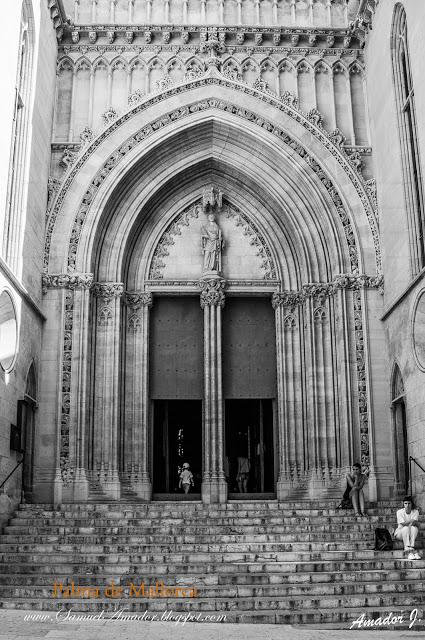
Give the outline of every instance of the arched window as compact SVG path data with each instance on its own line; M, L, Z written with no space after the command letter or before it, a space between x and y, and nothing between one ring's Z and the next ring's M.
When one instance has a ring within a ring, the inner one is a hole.
M33 484L34 451L35 447L35 412L37 405L37 381L34 363L31 363L27 376L24 398L23 400L18 400L18 423L21 429L21 437L22 449L24 456L24 461L22 483L23 500L27 502L32 502Z
M405 196L412 253L411 255L413 276L425 266L425 221L423 187L417 133L414 92L410 65L406 16L403 6L399 3L395 8L393 21L392 42L392 56L397 110L399 125L403 171L403 180L405 187Z
M395 495L403 495L408 491L409 479L408 446L407 430L405 396L404 382L398 365L395 365L392 378L392 401L391 405L393 417L393 435L394 457L395 481Z
M24 194L25 174L27 170L28 142L28 133L30 118L30 105L32 78L33 56L33 19L32 8L30 0L23 0L19 41L19 49L12 137L8 190L7 195L6 216L3 240L3 256L14 271L18 266L21 246L22 214L24 207Z

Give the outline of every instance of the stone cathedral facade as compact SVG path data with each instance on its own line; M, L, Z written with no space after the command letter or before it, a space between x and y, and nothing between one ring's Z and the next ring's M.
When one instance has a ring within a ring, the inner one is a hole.
M97 498L147 500L178 496L178 470L188 461L194 476L193 495L206 503L223 502L237 492L237 459L250 460L249 495L280 500L339 496L348 467L358 460L369 470L369 500L399 496L410 487L421 502L424 473L415 462L409 479L409 455L425 467L425 257L422 171L425 151L425 88L419 64L425 11L421 0L65 0L9 0L11 32L1 37L14 62L2 60L6 116L2 122L0 306L0 469L4 478L26 453L22 467L8 479L1 506L4 513L21 497L37 502L83 502Z

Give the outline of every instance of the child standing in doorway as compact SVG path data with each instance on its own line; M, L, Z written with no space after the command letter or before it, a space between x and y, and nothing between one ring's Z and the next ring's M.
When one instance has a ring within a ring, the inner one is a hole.
M190 466L188 462L183 463L183 467L181 472L179 476L180 477L179 488L183 488L185 494L188 494L191 486L194 486L193 475L190 470Z

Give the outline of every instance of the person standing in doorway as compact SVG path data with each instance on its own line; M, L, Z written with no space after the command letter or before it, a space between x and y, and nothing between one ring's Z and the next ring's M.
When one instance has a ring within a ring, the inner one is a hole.
M247 493L247 488L249 476L250 468L250 463L247 457L238 456L237 461L238 459L238 465L237 480L240 493Z
M191 486L194 487L193 475L190 470L190 466L188 462L183 463L183 467L181 472L179 476L180 478L179 487L182 488L185 494L188 494Z

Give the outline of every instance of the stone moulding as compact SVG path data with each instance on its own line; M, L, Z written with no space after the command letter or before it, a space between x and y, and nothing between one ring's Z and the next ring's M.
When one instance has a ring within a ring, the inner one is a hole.
M183 93L193 88L214 84L234 88L274 106L301 124L323 144L337 160L349 177L360 198L366 213L374 242L377 271L381 272L381 256L378 227L376 221L374 205L368 186L354 165L325 130L316 125L286 101L237 81L224 77L216 70L214 75L206 75L168 89L157 95L149 96L114 121L90 143L85 146L81 154L69 168L61 188L56 197L47 223L44 260L44 271L48 269L51 239L57 215L70 186L78 172L90 156L110 134L125 122L144 109L174 95ZM237 116L256 124L277 136L307 160L329 192L338 210L342 207L342 201L327 175L318 163L296 142L284 131L249 110L245 110L218 99L209 99L179 108L151 123L125 142L108 160L94 179L81 203L73 229L68 259L69 268L74 269L77 246L83 222L91 201L100 185L125 154L135 146L164 126L198 111L216 108L230 112Z

